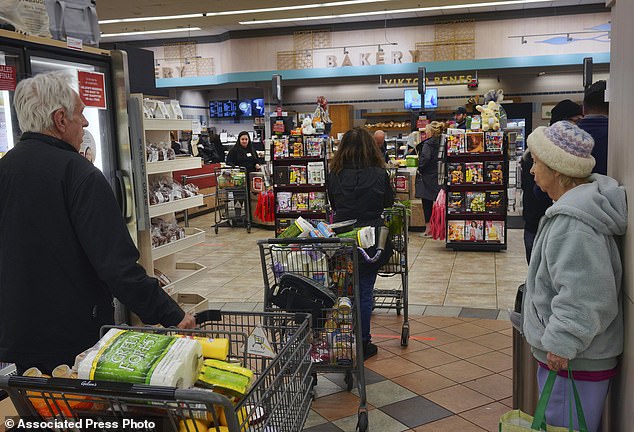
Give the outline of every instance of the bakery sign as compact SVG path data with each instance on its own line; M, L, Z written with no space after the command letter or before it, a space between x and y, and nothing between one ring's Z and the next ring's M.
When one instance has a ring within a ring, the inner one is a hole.
M462 73L463 74L457 74L439 75L433 76L427 75L425 80L427 85L438 86L448 85L469 84L477 77L476 73L471 74L471 73L466 74ZM379 88L417 87L418 83L418 77L401 77L385 78L381 77L379 85Z

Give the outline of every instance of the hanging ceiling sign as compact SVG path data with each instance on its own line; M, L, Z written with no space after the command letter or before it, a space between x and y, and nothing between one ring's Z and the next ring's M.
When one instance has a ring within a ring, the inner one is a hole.
M0 65L0 91L15 91L16 85L16 67L7 65Z
M432 86L455 85L470 84L478 74L475 73L470 73L466 74L438 75L434 76L426 75L426 84ZM381 77L379 85L380 88L418 87L418 77L413 76L411 77L403 77L385 78Z
M78 71L79 94L80 98L86 107L95 107L101 109L106 109L105 79L103 73L95 72Z

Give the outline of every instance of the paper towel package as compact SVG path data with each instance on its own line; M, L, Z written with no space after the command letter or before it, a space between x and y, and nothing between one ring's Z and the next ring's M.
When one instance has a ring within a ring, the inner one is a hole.
M182 338L171 336L116 329L111 329L100 340L97 344L77 357L75 365L79 379L102 380L175 387L182 388L189 388L193 386L201 369L203 357L201 344L192 339Z

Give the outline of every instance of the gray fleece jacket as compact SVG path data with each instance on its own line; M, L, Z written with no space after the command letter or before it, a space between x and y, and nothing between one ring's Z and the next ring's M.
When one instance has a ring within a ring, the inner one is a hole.
M523 332L537 359L545 363L548 351L571 360L570 367L574 370L607 370L616 366L616 358L623 350L623 320L621 298L622 266L620 254L615 237L625 234L627 223L627 207L625 190L613 178L595 174L590 177L591 182L577 186L567 192L547 210L540 222L530 261L523 304Z

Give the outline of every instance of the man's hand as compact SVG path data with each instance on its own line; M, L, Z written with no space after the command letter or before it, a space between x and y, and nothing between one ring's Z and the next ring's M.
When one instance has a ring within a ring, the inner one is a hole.
M196 321L194 316L188 313L187 312L181 322L177 325L177 328L182 329L192 329L196 327Z
M568 364L569 360L565 358L556 355L548 351L547 355L547 359L549 368L554 371L557 372L562 369L567 370L568 368Z

